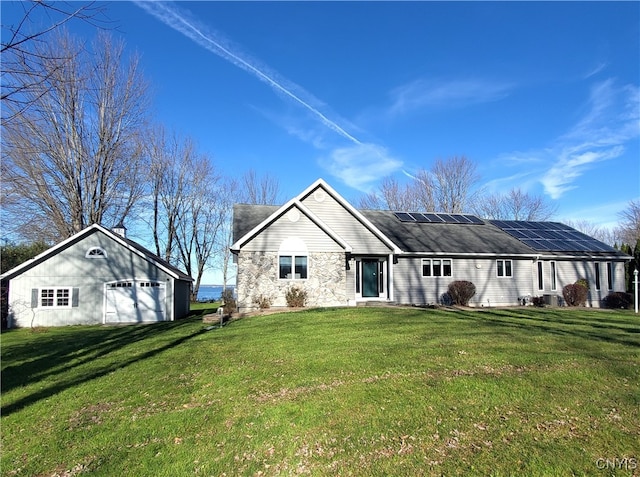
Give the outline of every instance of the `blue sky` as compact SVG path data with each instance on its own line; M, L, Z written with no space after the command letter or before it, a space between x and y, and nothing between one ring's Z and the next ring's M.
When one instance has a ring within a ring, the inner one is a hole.
M483 186L498 193L516 187L545 196L559 207L555 219L585 220L612 227L630 200L640 198L640 2L202 2L114 2L106 4L106 13L131 51L137 51L154 94L154 115L158 121L196 139L201 150L208 152L225 175L241 174L250 168L279 178L284 202L321 176L352 203L390 174L401 181L420 168L430 168L435 160L463 154L478 164ZM90 37L95 30L75 22L71 31ZM15 7L3 2L3 24Z

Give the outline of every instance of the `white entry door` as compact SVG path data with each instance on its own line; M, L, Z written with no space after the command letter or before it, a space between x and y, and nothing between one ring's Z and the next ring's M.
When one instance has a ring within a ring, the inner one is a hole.
M123 323L146 322L164 321L166 314L166 288L164 283L153 281L136 281L132 280L106 284L106 304L105 323Z

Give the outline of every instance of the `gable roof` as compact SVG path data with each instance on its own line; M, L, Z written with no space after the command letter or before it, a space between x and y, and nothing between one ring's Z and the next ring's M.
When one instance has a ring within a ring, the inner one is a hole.
M473 223L446 223L402 221L395 212L380 210L357 210L320 178L299 195L282 206L235 204L234 209L233 234L234 244L231 251L238 251L243 245L294 205L311 215L312 219L324 225L325 231L335 239L341 239L322 223L302 204L302 200L320 186L375 235L388 245L397 254L429 254L507 256L563 258L620 259L629 260L629 256L570 227L556 222L494 221L475 219ZM504 226L506 222L513 228L525 228L551 230L561 228L576 238L571 249L549 240L542 246L508 231Z
M234 244L230 247L233 252L239 251L241 247L258 234L271 223L280 217L293 207L297 207L324 231L348 252L352 250L350 245L307 208L301 201L316 189L321 188L343 207L357 220L361 223L374 235L397 253L401 251L391 240L363 215L343 198L322 179L318 179L300 194L281 206L247 205L234 205L234 217L233 230Z
M94 224L48 249L42 253L31 259L0 275L0 280L10 279L43 262L58 253L81 241L88 236L97 232L101 232L108 237L162 270L177 280L194 281L191 277L159 257L141 245L129 239L120 236L98 224Z

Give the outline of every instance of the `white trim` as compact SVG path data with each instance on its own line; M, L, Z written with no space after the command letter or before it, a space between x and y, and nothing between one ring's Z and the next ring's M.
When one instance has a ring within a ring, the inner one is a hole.
M127 249L163 271L173 278L186 280L186 278L181 278L178 274L126 242L127 241L110 230L105 228L98 224L94 224L57 244L33 258L0 275L0 279L7 279L12 278L33 266L44 261L69 245L75 242L79 242L87 236L98 230ZM190 277L191 281L194 280Z
M259 234L262 230L275 221L289 212L294 207L299 210L325 233L334 240L347 252L351 252L352 248L349 243L337 234L323 222L297 198L294 198L278 209L239 239L229 248L236 253L250 240Z
M496 258L495 262L496 268L496 277L501 279L503 278L508 279L513 278L513 260L508 258ZM499 269L498 262L502 262L503 274L501 275L498 273ZM506 273L507 269L506 264L506 262L510 262L510 267L509 265L510 273L508 274Z
M401 249L360 212L348 202L329 185L322 179L318 179L301 194L299 195L300 199L304 198L312 191L319 186L323 187L333 198L374 234L378 238L391 248L394 253L401 253Z
M321 186L329 195L367 228L371 232L386 245L393 250L393 253L401 253L400 248L395 244L356 209L333 189L322 179L318 179L297 196L290 200L240 238L230 247L232 251L238 252L242 246L252 238L259 234L262 230L289 210L293 206L297 207L326 233L343 247L346 252L352 252L352 247L341 237L333 231L305 206L301 201Z
M72 308L73 294L73 287L65 286L44 286L37 288L38 294L37 308L43 310L52 310ZM53 300L53 304L46 306L42 304L43 299L42 294L43 290L53 290L53 296L46 298ZM58 299L57 292L61 290L65 290L69 293L66 298L68 303L65 305L58 305Z
M106 250L101 247L97 246L96 246L89 248L85 254L85 258L94 259L104 259L108 258L108 254L107 254ZM95 251L100 253L91 253Z

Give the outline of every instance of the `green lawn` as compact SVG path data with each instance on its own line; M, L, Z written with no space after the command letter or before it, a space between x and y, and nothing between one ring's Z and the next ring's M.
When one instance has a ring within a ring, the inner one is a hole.
M207 331L199 316L176 322L141 326L105 327L101 326L9 331L2 334L2 475L51 476L102 475L106 476L361 475L515 475L638 475L640 468L640 318L629 311L613 311L521 308L454 311L371 307L304 311L246 318Z

